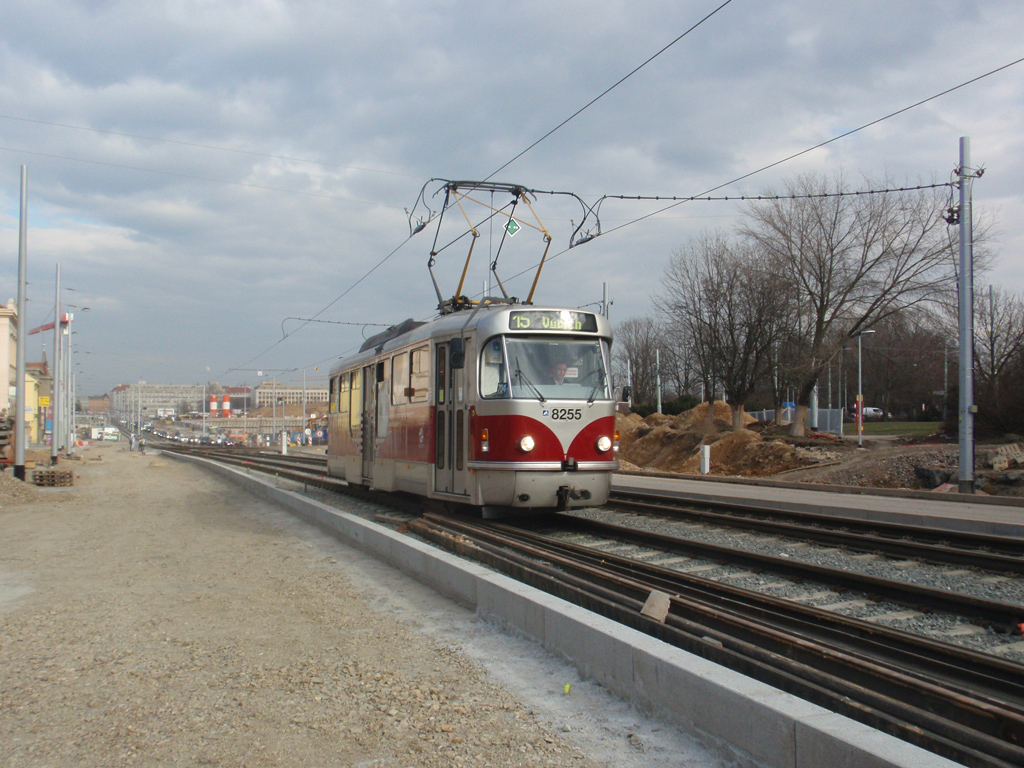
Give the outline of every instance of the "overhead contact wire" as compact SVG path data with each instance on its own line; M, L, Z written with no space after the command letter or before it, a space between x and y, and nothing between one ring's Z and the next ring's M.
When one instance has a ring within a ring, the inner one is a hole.
M284 335L264 350L240 365L227 369L222 375L241 369L268 353L289 338L294 335L311 322L315 320L353 290L393 256L412 239L410 235L361 277L353 283L343 292L311 317L307 319L294 330Z
M793 154L704 191L695 196L687 198L613 228L601 234L608 234L640 222L669 210L691 200L699 198L780 165L868 128L972 84L1024 61L1024 56L1013 61L952 87L856 128L852 129L804 150ZM561 251L556 257L565 252Z
M587 109L642 69L663 53L680 41L729 4L733 0L726 0L724 2L634 69L593 99L546 133L511 159L487 176L483 181L488 181L500 172L548 138Z

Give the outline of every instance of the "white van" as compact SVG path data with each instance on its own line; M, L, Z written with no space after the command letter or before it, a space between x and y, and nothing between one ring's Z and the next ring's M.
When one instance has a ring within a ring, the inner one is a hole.
M881 420L884 414L882 409L875 407L864 407L864 420Z

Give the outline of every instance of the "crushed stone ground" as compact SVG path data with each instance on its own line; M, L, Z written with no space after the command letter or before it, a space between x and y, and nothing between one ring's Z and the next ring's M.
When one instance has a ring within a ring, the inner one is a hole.
M630 708L530 642L510 636L422 586L198 468L158 456L133 454L106 446L101 462L95 449L86 449L84 461L62 463L77 472L73 488L37 488L0 474L0 749L4 766L456 766L738 766L737 758Z

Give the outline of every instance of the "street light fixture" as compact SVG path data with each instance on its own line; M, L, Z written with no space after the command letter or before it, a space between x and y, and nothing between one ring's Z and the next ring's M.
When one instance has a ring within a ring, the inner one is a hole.
M872 329L861 330L857 335L858 341L858 383L857 406L857 418L858 448L863 448L863 416L864 404L862 381L862 336L876 332Z

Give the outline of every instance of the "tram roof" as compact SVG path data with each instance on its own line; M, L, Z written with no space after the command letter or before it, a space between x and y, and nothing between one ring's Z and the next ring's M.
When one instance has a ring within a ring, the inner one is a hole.
M610 338L612 334L610 321L598 313L567 307L514 304L489 304L479 308L440 316L425 322L409 319L367 339L355 355L338 359L332 368L332 373L398 348L428 340L435 336L472 330L481 332L486 335L536 333L536 330L524 331L510 330L509 319L512 312L581 312L596 317L597 331L584 333L601 338ZM542 332L563 335L572 335L580 333L572 330L548 330Z

